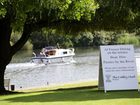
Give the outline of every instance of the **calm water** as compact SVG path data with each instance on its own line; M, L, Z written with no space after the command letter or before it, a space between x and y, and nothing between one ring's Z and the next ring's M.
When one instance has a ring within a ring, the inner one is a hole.
M78 48L80 49L75 49L75 51L76 55L75 55L74 59L76 62L67 63L55 64L46 65L42 64L36 64L30 63L30 60L32 56L32 51L21 51L16 54L9 65L7 67L5 77L11 79L11 84L15 85L15 88L16 90L21 89L32 88L39 87L43 87L53 85L57 85L67 83L76 82L93 80L97 80L98 78L99 59L99 51L98 49L90 48ZM135 50L135 54L136 56L140 56L140 49L138 48L136 49ZM140 61L138 58L137 61L138 70L139 72L140 68L138 64Z

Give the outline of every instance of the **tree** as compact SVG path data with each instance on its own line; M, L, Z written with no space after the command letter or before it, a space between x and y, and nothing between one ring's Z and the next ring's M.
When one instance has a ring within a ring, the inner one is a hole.
M3 94L7 92L4 87L4 75L6 67L10 62L14 54L21 49L28 39L33 31L39 29L43 27L52 27L62 29L69 31L73 31L70 29L77 27L77 24L84 24L89 22L94 16L95 12L98 7L98 4L93 0L0 0L0 51L0 93ZM10 45L10 41L11 33L15 30L22 31L22 34L20 38L14 45ZM73 27L72 25L68 24L73 24ZM68 26L67 27L67 28L64 27Z
M94 23L95 28L109 30L129 30L136 29L140 28L140 23L139 25L140 19L140 1L138 0L97 0L98 4L99 2L100 8L96 11L96 15L94 20L95 24Z

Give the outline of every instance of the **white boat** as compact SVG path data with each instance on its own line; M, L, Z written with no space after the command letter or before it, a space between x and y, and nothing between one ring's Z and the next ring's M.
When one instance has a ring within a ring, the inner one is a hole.
M38 63L43 63L47 65L47 64L56 63L69 62L73 61L73 56L75 55L74 50L74 48L64 49L52 47L46 47L41 50L40 54L37 54L33 53L34 55L34 57L32 57L32 62L35 63L40 64Z

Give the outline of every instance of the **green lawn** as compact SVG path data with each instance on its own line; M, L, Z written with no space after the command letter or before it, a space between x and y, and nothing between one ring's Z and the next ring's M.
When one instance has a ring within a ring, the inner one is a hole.
M8 95L2 96L0 96L0 105L140 105L140 93L137 91L117 91L104 93L103 91L99 91L97 87L97 82L91 82L88 82L76 84L71 84L62 86L52 87L42 89L30 90L22 91L21 93Z

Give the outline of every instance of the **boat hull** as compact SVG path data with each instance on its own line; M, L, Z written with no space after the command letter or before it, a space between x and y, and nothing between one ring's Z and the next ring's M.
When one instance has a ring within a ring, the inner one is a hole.
M59 57L32 57L32 61L33 63L37 63L38 64L43 63L47 65L48 64L59 63L63 63L75 61L73 60L73 56L61 56Z

